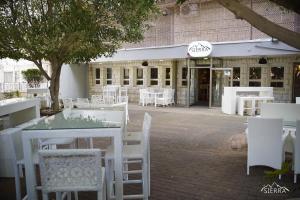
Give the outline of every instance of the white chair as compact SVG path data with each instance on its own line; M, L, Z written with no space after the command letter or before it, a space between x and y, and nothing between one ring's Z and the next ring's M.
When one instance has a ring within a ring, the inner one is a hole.
M143 190L143 194L129 195L125 195L124 198L129 199L134 199L141 198L145 200L150 196L150 147L149 136L151 125L152 117L147 113L145 113L145 119L143 125L143 138L141 144L133 145L123 145L123 156L125 167L124 175L133 174L142 174L142 180L124 180L123 182L124 184L137 183L141 183ZM107 180L107 186L108 184L107 191L108 199L112 198L114 180L113 179L113 164L114 154L113 147L109 146L106 152L105 157L106 174ZM128 164L132 163L136 163L141 161L141 170L128 170Z
M77 100L75 104L77 108L90 108L90 103L88 99L89 98L77 98Z
M172 90L170 89L164 89L163 94L157 97L156 96L155 102L155 106L160 105L164 106L168 106L168 105L172 104Z
M124 144L137 143L141 143L141 142L143 138L143 130L139 131L133 132L126 132L123 137L123 140ZM144 115L143 126L146 122L146 115Z
M8 137L8 141L10 149L9 149L11 157L13 169L14 171L15 184L16 196L16 200L21 200L22 198L21 195L20 178L24 176L22 171L24 166L24 161L22 140L21 135L22 129L20 128L10 128L6 130L2 133L7 135ZM38 158L36 153L35 151L33 163L38 164ZM27 199L27 195L23 198L23 199Z
M128 104L127 102L124 102L120 103L112 104L112 107L123 107L125 112L125 123L127 124L129 120Z
M298 119L296 124L297 124L296 128L295 137L293 138L294 140L294 155L293 153L294 161L294 183L298 182L297 181L297 174L300 174L300 119L299 121Z
M64 107L65 108L73 108L74 106L72 99L73 98L64 98L66 99L62 99Z
M123 102L127 102L128 104L128 91L127 87L120 87L119 90L119 97L118 101L119 103Z
M103 104L104 102L103 101L103 97L100 95L92 95L91 98L91 104Z
M48 200L48 193L54 192L58 192L59 194L63 192L75 192L75 198L78 199L77 192L82 191L97 191L97 199L99 200L106 199L105 178L105 169L101 165L101 151L98 149L72 149L68 150L46 150L39 151L39 162L41 177L43 200Z
M281 169L283 160L283 140L284 142L283 133L283 120L279 119L257 118L251 117L248 121L248 145L247 168L247 175L249 175L251 166L262 165L271 167L275 169ZM281 175L278 176L281 178Z

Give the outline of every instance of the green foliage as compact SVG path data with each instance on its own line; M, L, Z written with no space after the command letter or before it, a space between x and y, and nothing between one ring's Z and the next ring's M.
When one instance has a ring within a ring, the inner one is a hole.
M101 1L95 0L29 0L25 1L13 0L5 0L0 2L0 58L8 57L14 59L18 59L22 58L33 61L42 60L54 61L60 64L64 63L85 62L102 55L106 56L110 55L125 42L137 42L143 39L143 34L147 27L145 23L157 10L155 0L105 0Z
M22 74L24 78L27 82L29 86L29 87L33 88L34 87L39 87L42 80L43 80L43 76L41 72L39 71L41 70L35 69L29 69L25 71L22 71Z
M282 174L280 175L288 174L292 169L292 163L290 162L283 162L282 164L282 168L279 170L266 171L264 172L266 176L266 178L273 180L274 179L278 178L279 175Z
M21 95L19 91L17 90L18 91L5 92L3 93L4 99L8 99L16 97L20 97Z

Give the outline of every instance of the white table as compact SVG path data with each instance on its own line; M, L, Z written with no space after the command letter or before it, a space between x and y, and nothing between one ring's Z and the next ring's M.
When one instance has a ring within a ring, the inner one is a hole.
M40 104L38 99L17 98L11 98L13 99L8 99L0 101L0 116L10 115L10 122L12 126L14 126L25 122L35 118L39 118L40 116Z
M35 99L17 98L11 98L13 99L8 99L0 101L0 117L2 121L2 128L5 129L16 126L23 123L31 120L40 117L40 106L39 100ZM9 156L10 156L10 152L6 152L9 149L7 140L8 140L7 134L4 134L6 130L0 132L0 177L14 177L14 173L11 160Z
M115 160L116 192L116 200L123 200L123 183L122 160L122 137L124 129L124 111L109 111L97 110L67 109L62 112L41 121L35 125L24 129L22 135L24 154L26 178L26 183L28 199L33 200L37 200L36 185L37 187L36 179L36 175L32 158L33 150L31 144L31 140L39 138L62 138L71 137L75 138L102 137L110 137L113 139Z
M256 102L258 101L262 101L262 103L266 103L271 101L272 102L274 101L274 97L265 96L267 97L259 96L239 96L238 99L238 114L242 116L244 115L244 111L248 109L248 111L249 109L252 116L255 115L255 111L259 109L260 109L260 107L256 107ZM248 101L249 101L251 105L250 106L252 107L246 108L245 107L245 102Z

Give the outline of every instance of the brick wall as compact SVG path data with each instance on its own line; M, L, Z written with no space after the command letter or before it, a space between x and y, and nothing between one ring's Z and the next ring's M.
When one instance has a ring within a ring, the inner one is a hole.
M159 17L151 22L153 26L146 32L144 41L136 44L127 44L123 47L138 47L159 46L176 44L189 43L192 41L201 40L206 40L212 42L234 41L241 40L246 40L264 38L270 38L267 35L252 27L249 23L244 20L236 19L232 13L214 1L194 1L188 14L183 14L183 9L176 6L165 8L163 6L163 10L167 10L168 15ZM282 9L275 4L265 0L251 0L244 0L244 3L260 14L282 26L295 31L299 31L299 15Z
M181 60L175 61L149 61L149 67L142 67L140 61L124 62L116 62L114 63L110 62L99 64L89 64L89 95L98 94L102 94L102 86L106 85L106 68L112 68L113 75L113 79L112 83L116 85L120 85L128 88L129 101L132 102L137 103L139 99L139 89L149 87L166 88L164 87L176 88L177 105L186 105L187 101L187 86L182 86L182 68L186 66L186 60ZM299 62L300 58L288 56L286 57L276 57L267 59L268 63L264 65L258 64L258 58L233 58L220 60L214 59L214 66L219 67L221 66L230 68L235 67L240 67L240 86L249 86L249 67L260 67L262 75L261 82L261 86L269 87L271 80L271 67L284 67L284 73L283 88L274 88L274 96L276 102L290 102L292 97L293 62ZM150 86L150 67L158 67L158 86ZM197 81L191 81L190 100L192 104L195 100L195 96L197 96ZM136 85L136 68L142 68L144 74L143 85ZM123 69L127 67L130 71L130 84L125 86L123 84ZM171 86L165 86L165 68L171 68ZM100 85L95 85L95 68L101 68L100 76L101 78ZM197 79L197 72L192 72L190 77ZM205 61L195 61L199 64L203 63L207 64L210 61ZM189 66L194 66L195 62L191 61Z

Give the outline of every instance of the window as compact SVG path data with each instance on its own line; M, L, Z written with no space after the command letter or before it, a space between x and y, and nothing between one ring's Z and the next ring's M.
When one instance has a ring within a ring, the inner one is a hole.
M150 85L158 85L158 68L151 68L150 77L151 81L150 79Z
M95 71L95 84L98 84L96 85L100 84L100 68L96 68Z
M261 67L250 67L249 70L249 86L256 87L260 87L261 85Z
M240 85L240 67L233 67L233 86L235 87L239 87Z
M188 71L186 67L183 67L182 70L182 86L187 86L187 76L188 72L187 74Z
M171 82L171 69L169 68L164 69L166 70L165 79L165 84L166 86L170 86Z
M123 74L123 85L129 85L130 80L129 77L129 69L124 69Z
M284 78L284 67L280 66L282 67L271 67L271 72L270 77L271 75L271 81L270 86L273 87L280 87L282 88L284 86L283 82Z
M107 68L107 72L106 77L107 80L106 81L107 85L111 85L112 83L112 68Z
M143 69L141 68L137 68L137 73L136 82L137 80L136 84L139 85L143 85Z

